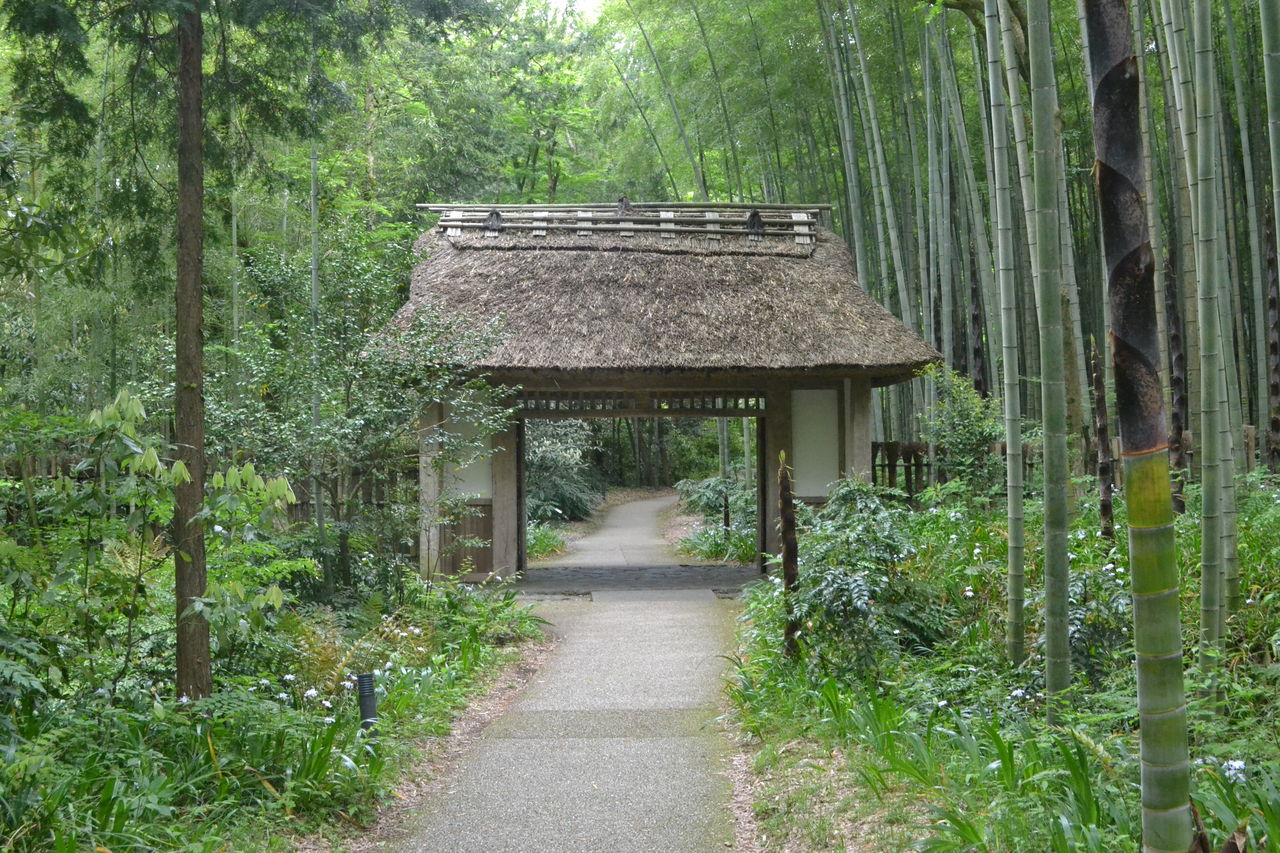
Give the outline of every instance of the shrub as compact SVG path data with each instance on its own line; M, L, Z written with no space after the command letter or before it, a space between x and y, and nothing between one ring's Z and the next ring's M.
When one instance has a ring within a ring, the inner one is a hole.
M922 417L922 432L926 440L937 444L943 452L942 465L949 478L965 480L975 497L986 498L1001 490L1004 478L1004 459L991 451L991 445L1004 437L998 400L981 397L967 377L941 366L935 365L926 369L923 374L934 382L938 399Z
M528 421L526 428L526 473L527 507L529 518L536 522L574 521L588 518L600 501L602 491L587 457L594 445L589 423L582 420L535 420Z

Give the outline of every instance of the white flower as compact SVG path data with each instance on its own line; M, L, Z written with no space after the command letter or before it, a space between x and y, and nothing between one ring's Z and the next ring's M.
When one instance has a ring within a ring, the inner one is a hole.
M901 630L899 629L894 629L893 634L895 635L899 635L901 634Z
M331 717L324 717L322 721L326 724L331 724L335 723L335 718Z
M1255 599L1251 597L1246 600L1246 604L1253 604L1255 603Z
M1086 531L1082 529L1076 531L1076 540L1084 540L1086 537Z
M258 680L258 684L265 687L270 685L270 680L263 678Z
M967 586L962 593L965 598L973 598L975 595L974 589L970 586Z
M280 700L288 700L288 694L283 692L276 694L276 698Z
M331 702L327 700L321 700L320 705L326 709L330 709L332 706Z
M356 684L353 682L347 681L343 681L342 685L345 689L350 690L355 688Z
M186 704L190 702L190 698L185 695L180 695L177 700L179 704Z
M937 702L937 708L944 708L948 706L948 701L944 699Z
M418 628L414 626L410 626L409 631L416 636L421 635L422 631Z
M319 695L317 689L313 688L308 688L304 693L304 698L310 699L314 698Z
M1228 780L1239 784L1245 782L1245 777L1246 762L1242 760L1228 760L1223 766L1224 775Z
M1026 697L1026 691L1021 688L1016 688L1009 694L1011 698L1018 699L1022 699Z
M290 673L283 676L283 681L291 682L296 680L296 675Z

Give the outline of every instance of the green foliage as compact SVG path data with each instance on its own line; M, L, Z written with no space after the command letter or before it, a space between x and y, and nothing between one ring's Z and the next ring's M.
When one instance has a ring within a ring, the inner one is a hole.
M935 851L1104 851L1138 848L1139 838L1137 743L1126 544L1098 537L1096 499L1081 503L1069 540L1072 571L1071 636L1074 665L1085 673L1061 728L1044 727L1042 657L1037 653L1021 668L1007 665L996 615L1003 611L1003 513L954 499L954 483L927 492L922 509L912 512L861 485L839 485L829 531L816 512L804 515L800 543L805 656L793 663L783 650L783 599L777 582L763 582L747 590L728 693L742 729L761 740L759 761L781 773L786 764L773 744L808 741L819 755L840 754L845 760L822 779L837 790L814 794L821 799L878 800L877 810L926 814L915 847ZM1191 734L1198 770L1195 795L1216 849L1238 823L1247 823L1254 843L1275 830L1280 752L1270 732L1279 716L1272 604L1264 595L1271 564L1241 561L1252 600L1229 620L1236 638L1229 677L1191 702ZM1240 481L1242 545L1253 555L1273 555L1278 499L1274 479L1264 476ZM806 553L841 569L832 580L823 566L806 582ZM1193 519L1179 526L1179 551L1193 551ZM1033 540L1027 566L1033 582L1041 567ZM1197 577L1188 573L1183 593L1192 597ZM1029 504L1029 530L1037 529L1035 509ZM807 820L802 808L786 820Z
M602 490L588 458L594 447L593 434L586 420L532 420L526 423L525 463L528 515L535 522L558 522L584 520L590 516L602 497Z
M699 559L726 561L746 564L754 562L758 556L757 513L757 493L755 488L733 478L710 477L702 480L681 480L676 485L682 505L687 511L702 516L702 520L689 537L682 540L679 546L681 551ZM728 509L729 525L725 525L725 513Z
M999 401L993 397L984 397L979 394L968 377L938 365L932 365L922 374L933 382L937 392L937 401L921 418L922 433L926 440L938 444L942 458L942 465L948 477L963 480L976 497L987 498L1002 489L1004 474L1004 458L992 452L991 446L1003 438L1002 414Z
M526 554L528 559L533 560L542 559L559 554L567 547L567 542L562 533L562 529L553 524L538 522L531 522L528 527L526 539Z
M366 813L395 778L397 763L411 737L441 731L481 674L501 660L501 647L536 634L538 622L507 588L402 582L395 597L371 593L344 610L300 604L297 591L319 572L315 560L295 554L286 511L295 498L286 480L264 477L253 463L232 464L212 474L201 521L207 525L211 584L196 606L210 621L216 693L196 703L174 698L171 689L174 623L172 556L161 532L171 521L173 485L187 475L158 436L145 431L146 415L140 399L122 391L111 404L85 418L46 418L12 405L0 405L0 423L4 424L0 486L0 572L6 581L0 597L0 846L17 851L89 849L133 850L238 848L285 820L323 821L328 815ZM354 673L377 672L384 711L377 746L360 734L354 695ZM48 460L59 460L59 473L50 476Z

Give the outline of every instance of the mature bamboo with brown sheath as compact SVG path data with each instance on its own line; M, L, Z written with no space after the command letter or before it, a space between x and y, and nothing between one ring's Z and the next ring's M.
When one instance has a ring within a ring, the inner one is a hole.
M1169 470L1167 425L1161 391L1154 283L1154 264L1145 212L1141 137L1139 131L1139 81L1127 0L1085 0L1094 90L1094 139L1098 158L1095 166L1108 274L1113 360L1128 509L1142 771L1143 845L1151 853L1186 853L1192 844L1193 828L1189 795L1189 768L1179 600L1179 582Z

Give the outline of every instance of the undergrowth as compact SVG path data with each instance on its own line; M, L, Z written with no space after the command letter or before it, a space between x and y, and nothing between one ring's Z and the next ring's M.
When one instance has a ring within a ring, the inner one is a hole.
M794 661L785 655L782 637L784 602L779 582L771 578L748 588L728 690L739 729L757 745L756 765L765 785L756 809L773 844L812 849L963 851L1137 851L1140 841L1136 716L1126 544L1098 534L1096 499L1081 502L1070 538L1072 574L1070 624L1075 682L1062 726L1045 726L1037 599L1028 600L1030 660L1016 668L1005 661L1003 622L1006 543L1004 513L965 500L962 481L930 491L917 511L908 508L900 495L842 482L824 510L800 512L800 589L794 605L802 618L802 653ZM1257 477L1240 483L1240 552L1244 602L1228 622L1229 650L1216 695L1189 680L1194 797L1216 850L1237 824L1245 824L1255 848L1274 849L1280 834L1280 599L1274 591L1280 556L1280 490L1276 481ZM1179 550L1191 571L1184 572L1184 638L1195 638L1198 536L1193 495L1189 512L1178 521ZM1028 590L1037 590L1041 558L1033 537L1028 546ZM1027 503L1028 532L1038 530L1034 501Z

